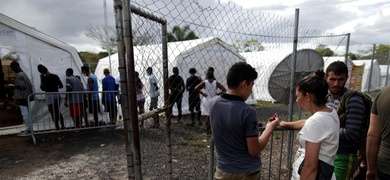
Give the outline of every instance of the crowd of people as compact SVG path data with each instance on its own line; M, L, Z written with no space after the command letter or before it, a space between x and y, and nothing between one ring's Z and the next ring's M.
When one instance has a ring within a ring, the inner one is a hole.
M173 115L173 108L176 104L177 116L177 124L182 124L183 119L182 110L182 100L184 92L188 90L188 100L191 122L188 126L195 126L195 115L199 126L205 125L205 133L212 134L215 144L217 155L217 163L214 179L261 179L261 160L259 155L266 145L273 131L279 126L298 130L297 141L299 147L296 152L295 160L292 166L292 179L346 179L357 178L356 169L367 174L360 175L367 179L390 179L390 165L388 160L390 149L388 122L390 115L387 106L390 101L390 87L386 87L374 98L372 107L367 107L362 97L356 94L348 95L350 90L345 87L348 77L348 67L342 62L338 61L330 64L325 71L320 69L301 79L295 87L296 102L300 109L308 110L311 115L308 119L297 120L292 122L283 121L277 113L270 117L264 131L260 135L256 110L245 103L252 92L253 86L258 74L252 66L244 62L235 63L230 68L226 77L227 89L215 79L213 67L209 67L205 73L205 78L198 77L196 68L189 68L189 76L185 81L180 75L178 67L173 67L171 75L166 83L169 89L169 113ZM88 77L86 89L82 84L79 77L74 76L71 68L66 69L66 92L73 92L66 95L64 105L69 108L75 128L80 128L84 117L84 126L91 126L98 125L98 115L100 108L97 77L91 73L87 66L83 66L80 71ZM41 75L40 89L46 92L46 103L57 130L66 129L63 116L59 110L61 98L57 91L64 86L58 76L50 72L45 66L40 64L36 67ZM31 129L31 121L28 114L28 96L33 93L32 83L15 60L9 67L16 73L14 91L15 102L20 108L26 127L25 133L29 133ZM106 68L103 72L105 76L102 80L102 102L105 111L109 113L110 124L115 124L117 119L117 100L119 85L118 80L110 75L110 71ZM149 110L157 109L160 93L157 79L151 66L146 71L149 82L150 103ZM135 72L135 84L138 113L145 113L145 105L144 84L141 79L139 72ZM159 116L155 114L151 128L159 128ZM365 122L369 117L369 124L368 133L361 133ZM94 124L88 121L86 106L93 115ZM87 95L80 93L73 93L87 91ZM139 128L144 128L143 120ZM370 118L365 112L371 112ZM362 143L366 148L362 151Z
M370 179L390 179L389 140L388 119L390 115L388 110L390 87L383 88L373 100L372 106L367 106L366 98L345 87L348 77L348 67L342 62L338 61L330 64L325 72L320 69L305 77L297 83L295 93L297 106L310 112L311 116L307 119L290 122L282 121L276 113L269 118L265 129L262 134L258 137L257 117L254 109L250 108L244 102L252 91L254 81L257 77L257 72L247 63L236 63L229 70L227 77L228 91L211 103L211 110L210 114L212 131L217 153L217 166L213 179L261 179L261 160L259 155L266 145L273 130L278 126L299 130L297 137L298 147L292 169L292 179ZM369 121L368 133L364 131L366 122Z

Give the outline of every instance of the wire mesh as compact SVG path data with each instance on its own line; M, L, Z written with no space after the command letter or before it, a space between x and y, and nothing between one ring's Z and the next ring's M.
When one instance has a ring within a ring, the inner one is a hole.
M247 100L248 104L254 105L258 113L259 122L265 123L267 119L275 113L287 120L289 109L287 104L279 103L270 95L269 83L271 74L275 71L290 71L289 67L276 69L277 65L284 59L293 52L294 21L274 14L260 12L241 8L232 3L224 3L213 1L183 0L185 1L133 0L132 4L154 14L165 18L168 23L168 64L169 76L173 75L173 67L177 67L180 75L184 82L191 76L189 72L190 68L195 68L198 73L194 74L205 81L208 68L213 67L215 80L227 89L226 76L229 68L234 62L245 61L254 67L259 74L254 87L252 96ZM179 114L177 104L173 104L172 116L167 117L160 115L160 129L150 128L154 122L152 118L145 121L140 134L143 177L149 179L159 179L166 176L168 171L166 164L172 159L165 159L166 150L163 148L167 130L161 127L170 118L179 124L173 123L171 127L173 179L207 179L209 170L208 165L210 135L206 134L205 116L201 116L201 123L193 123L192 118L197 118L197 114L193 117L190 112L189 91L184 91L182 99L182 118ZM139 16L133 16L132 20L135 66L144 85L143 92L145 99L144 110L148 111L151 100L150 95L152 91L146 69L151 66L159 86L164 88L161 36L161 25ZM346 51L347 38L346 34L339 35L329 34L299 24L297 50L308 49L327 48L343 58ZM288 173L289 169L286 157L288 153L284 151L287 146L286 139L290 138L282 131L273 136L272 144L280 145L277 156L268 153L268 157L262 156L262 160L279 156L276 161L263 161L262 170L269 173L262 173L263 178L280 179L288 179ZM164 105L161 88L158 103L159 108ZM298 114L297 107L294 107L294 118ZM289 84L290 78L281 83ZM269 146L265 151L272 151Z

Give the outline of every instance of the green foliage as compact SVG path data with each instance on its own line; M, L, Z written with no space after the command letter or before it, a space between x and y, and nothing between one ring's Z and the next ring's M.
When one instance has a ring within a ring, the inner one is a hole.
M90 68L91 72L94 72L96 68L98 62L101 58L98 54L90 52L79 52L78 54L84 65L86 65ZM102 53L101 51L100 53ZM107 52L106 54L108 54Z
M332 50L325 45L321 44L320 44L314 49L321 54L323 56L334 56L335 54Z
M263 51L265 49L263 45L258 40L254 39L251 39L246 41L236 40L234 44L230 45L235 48L237 52L246 52Z
M350 52L348 55L351 59L352 60L357 60L358 58L356 54Z
M390 48L390 44L384 45L386 44L381 44L377 46L376 47L375 58L376 58L379 64L386 65L388 64L388 59Z
M108 52L102 52L102 51L97 54L97 55L99 59L101 59L108 56Z
M168 35L168 42L173 42L182 41L196 39L200 38L195 34L195 32L191 30L190 31L189 25L185 25L182 29L181 27L176 25L176 26L173 27L172 32L169 32Z

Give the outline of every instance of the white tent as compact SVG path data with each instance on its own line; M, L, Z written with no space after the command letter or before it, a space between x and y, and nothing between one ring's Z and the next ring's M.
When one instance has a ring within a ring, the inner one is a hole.
M362 86L361 92L367 92L368 90L372 91L381 89L381 86L380 81L381 83L380 76L380 68L378 63L377 60L373 60L373 66L371 66L371 60L352 60L353 64L358 65L365 65L364 70L362 82L361 86ZM371 78L371 83L369 88L369 82ZM372 74L370 77L370 72L372 69Z
M41 93L40 86L40 76L37 70L37 65L42 64L47 67L50 72L58 75L65 86L65 70L68 68L73 68L76 76L81 74L80 70L82 63L75 48L67 44L45 34L32 27L26 25L2 14L0 14L0 48L4 53L9 51L15 56L7 56L14 60L16 57L22 69L28 76L33 84L35 93ZM47 106L38 102L31 108L35 109L39 108ZM8 63L6 57L2 59L3 65ZM34 116L39 116L41 115L34 114ZM60 91L65 91L65 88ZM47 114L47 110L46 112L42 114ZM85 80L83 80L84 84Z
M195 68L197 71L197 75L203 78L208 67L214 67L215 71L214 73L216 80L227 88L226 81L226 77L229 67L236 62L245 61L245 58L234 51L236 50L218 38L212 37L208 38L185 41L168 43L168 59L169 75L172 75L172 68L176 66L179 70L179 72L184 81L191 75L188 72L190 68ZM146 100L145 109L148 109L150 100L149 95L149 82L147 78L146 69L149 66L153 68L153 72L158 80L159 87L163 87L162 46L160 43L155 45L139 46L134 46L134 54L135 70L139 72L142 81L145 86L144 93ZM107 57L100 60L96 68L95 74L100 81L104 77L103 70L105 68L109 68L109 58ZM115 77L119 76L118 67L118 54L113 54L111 57L111 75ZM183 114L189 113L188 108L188 92L185 91L182 102L183 106L182 108ZM164 89L160 88L160 102L159 107L162 106L163 90ZM174 114L176 114L176 109L174 108Z
M389 75L388 76L388 71L389 65L378 65L380 66L381 76L381 88L385 87L386 85L390 85L390 77L388 77ZM387 84L386 81L386 77L387 79ZM389 73L390 75L390 72Z
M332 63L337 61L341 61L345 63L345 57L343 56L334 56L332 57L326 56L323 57L324 61L324 72L326 72L327 67ZM350 58L348 57L347 61L348 73L349 77L351 74L352 68L352 64L353 64ZM348 87L350 79L348 79L345 86Z
M255 52L251 52L239 53L244 57L245 57L248 64L255 68L258 74L258 78L255 81L253 89L253 94L255 99L265 101L276 102L271 96L268 89L268 84L272 73L278 64L287 56L292 53L292 48L287 49L267 49L263 51Z

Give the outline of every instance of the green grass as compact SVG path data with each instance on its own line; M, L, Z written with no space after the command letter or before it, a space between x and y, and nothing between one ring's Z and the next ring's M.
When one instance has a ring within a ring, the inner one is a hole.
M276 102L274 103L266 101L257 100L257 106L266 107L270 107L281 106L285 106L284 104L280 103L276 103Z

